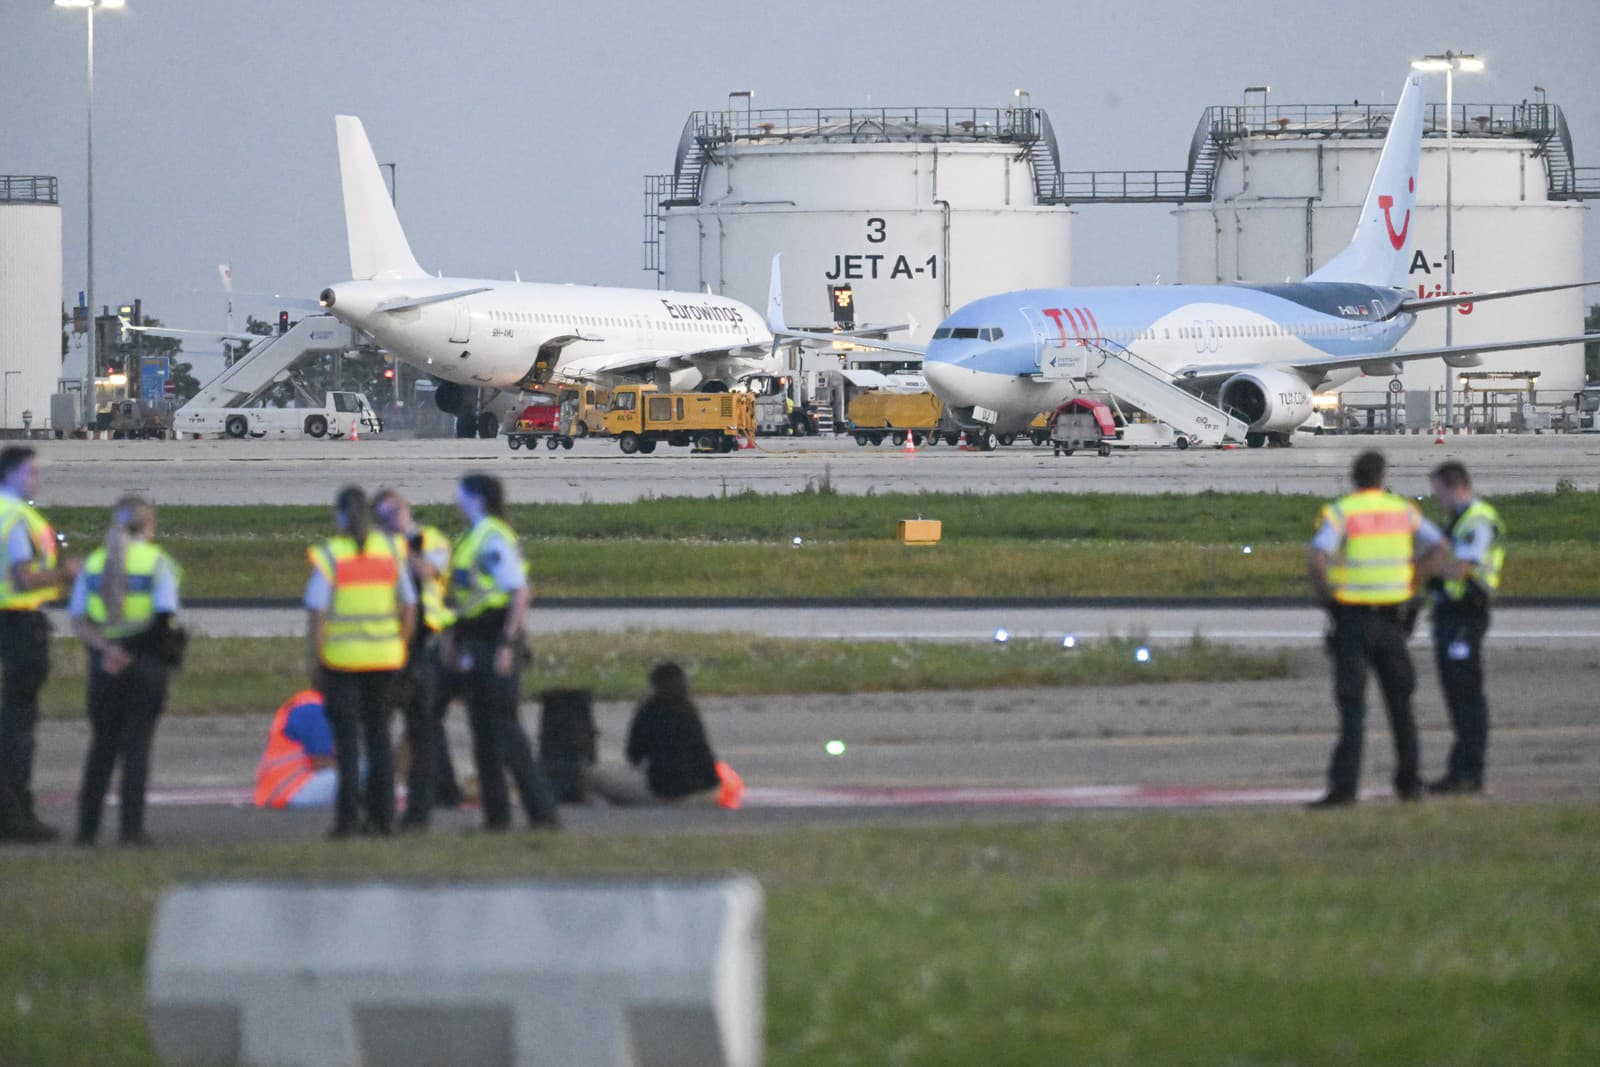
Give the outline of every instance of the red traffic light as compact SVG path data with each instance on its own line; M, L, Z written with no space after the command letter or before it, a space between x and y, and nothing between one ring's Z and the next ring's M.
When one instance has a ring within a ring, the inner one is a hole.
M280 311L278 318L278 333L283 334L288 333L290 326L290 317L288 311Z
M382 375L385 380L392 380L395 375L394 369L391 367L385 367L383 370Z

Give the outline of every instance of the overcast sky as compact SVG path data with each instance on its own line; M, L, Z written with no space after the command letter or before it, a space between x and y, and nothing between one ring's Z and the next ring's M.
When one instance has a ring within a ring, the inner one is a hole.
M479 0L454 6L393 0L128 0L127 9L96 15L97 301L112 305L135 296L168 324L220 326L224 312L215 265L232 262L236 288L309 297L349 275L331 115L362 116L380 160L397 162L399 212L420 263L448 274L652 286L641 266L641 176L668 170L688 112L723 107L730 89L755 89L757 107L1004 105L1019 86L1052 116L1067 169L1182 169L1190 137L1205 105L1238 103L1244 85L1271 84L1273 104L1393 101L1413 57L1450 48L1484 55L1489 71L1457 78L1458 101L1518 103L1543 84L1569 120L1580 165L1600 165L1600 92L1596 92L1600 7L1596 0L1428 3L1142 0L1096 5L1026 0L772 3ZM63 209L64 297L71 303L84 281L85 16L41 0L5 0L0 27L0 173L58 175ZM1176 233L1166 207L1087 208L1074 224L1074 282L1111 285L1175 275ZM1600 223L1588 222L1587 276L1600 277ZM239 311L271 317L272 300L238 300Z

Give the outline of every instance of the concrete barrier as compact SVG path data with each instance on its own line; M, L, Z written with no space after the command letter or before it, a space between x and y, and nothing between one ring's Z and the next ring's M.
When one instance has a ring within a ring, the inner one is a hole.
M236 1063L280 1067L402 1067L450 1064L516 1067L750 1067L763 1061L764 964L762 889L754 880L735 878L700 881L493 884L476 887L385 884L319 885L220 883L177 886L162 896L147 963L148 1022L158 1057L172 1067Z

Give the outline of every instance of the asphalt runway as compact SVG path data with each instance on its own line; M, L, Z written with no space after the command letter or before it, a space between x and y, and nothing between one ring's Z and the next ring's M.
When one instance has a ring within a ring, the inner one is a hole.
M1186 643L1198 635L1210 640L1253 647L1318 647L1322 637L1325 614L1315 607L1205 606L1113 606L1028 607L1020 606L942 607L801 606L787 605L724 607L548 607L536 603L526 622L531 636L580 631L624 635L630 631L738 632L792 638L992 642L1002 629L1009 639L1059 641L1069 634L1077 638L1138 635L1155 645ZM1502 605L1495 614L1493 637L1498 646L1578 650L1600 647L1600 606L1528 607ZM219 637L304 636L305 612L297 608L194 608L185 612L186 623L198 634ZM57 633L66 632L63 616L53 612ZM1425 624L1414 640L1424 649L1427 641Z
M564 808L571 831L598 834L729 830L763 832L810 827L1006 821L1080 817L1086 812L1282 807L1313 798L1320 789L1335 725L1326 660L1311 646L1291 649L1291 677L1257 682L704 699L700 701L714 747L743 774L752 792L741 812ZM1600 802L1600 722L1593 699L1600 688L1600 645L1554 648L1500 643L1491 635L1489 669L1492 716L1489 802ZM173 847L318 839L331 820L328 812L257 812L248 798L272 709L255 716L170 718L161 724L154 760L150 831ZM68 827L88 730L81 720L46 722L40 727L36 784L45 818ZM1440 774L1449 739L1447 722L1428 650L1417 649L1419 715L1425 774ZM1364 782L1373 803L1387 803L1392 753L1383 713L1375 703L1370 714ZM631 703L608 701L596 707L602 761L619 760ZM468 832L476 823L476 811L440 812L436 833ZM461 712L450 717L455 763L464 774L470 757ZM528 702L522 716L531 729L537 721L537 707ZM826 752L831 739L846 743L842 756Z
M1391 485L1401 492L1426 493L1426 472L1446 457L1466 462L1486 495L1552 489L1563 479L1583 489L1600 489L1600 435L1453 436L1442 446L1425 436L1325 437L1301 435L1293 448L1119 451L1107 458L1081 454L1064 458L1024 444L986 453L930 445L910 456L887 445L861 448L848 438L761 439L757 448L724 455L693 455L685 449L663 447L651 456L622 457L614 441L580 440L572 450L510 450L503 440L212 441L54 441L39 443L45 464L39 499L43 505L108 505L120 492L142 492L159 504L328 504L342 485L396 486L420 503L449 503L461 472L484 469L505 479L512 502L625 502L652 496L708 496L747 492L786 494L826 485L843 494L945 492L1124 492L1262 491L1333 496L1344 491L1352 458L1364 448L1382 448L1391 459Z

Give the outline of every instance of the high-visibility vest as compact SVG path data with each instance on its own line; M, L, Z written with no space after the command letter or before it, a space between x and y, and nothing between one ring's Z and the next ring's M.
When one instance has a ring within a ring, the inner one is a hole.
M58 555L56 535L50 525L36 509L19 499L0 494L0 567L0 610L21 611L36 610L59 596L59 590L54 584L26 591L13 588L13 562L10 558L8 549L11 533L17 521L25 524L34 550L33 566L36 570L49 571L57 567Z
M1449 531L1453 540L1458 541L1471 531L1487 526L1491 531L1490 549L1485 559L1476 563L1470 577L1443 582L1443 590L1446 600L1458 601L1464 598L1471 586L1476 585L1491 596L1499 590L1505 554L1503 543L1505 527L1496 509L1486 502L1474 499L1456 518Z
M436 632L449 628L455 622L455 615L446 604L447 586L446 573L441 571L431 578L419 581L418 596L422 610L423 622L427 629ZM430 556L439 549L445 549L448 561L450 545L449 539L435 527L423 525L419 529L422 555Z
M356 672L400 669L405 663L406 653L399 614L400 606L397 587L406 549L398 540L374 530L368 534L364 552L358 552L353 538L341 535L307 549L310 562L332 587L332 601L326 614L321 653L322 664L330 669Z
M510 546L517 545L516 535L503 520L490 516L479 521L457 546L453 555L449 591L456 614L460 619L472 619L490 610L507 607L511 598L510 593L500 587L486 567L481 553L490 533L497 533Z
M285 808L291 799L315 774L317 766L301 744L285 734L291 713L298 708L310 704L323 705L322 695L314 690L306 690L292 696L280 706L272 723L266 749L258 766L254 802L257 807Z
M1412 598L1415 578L1415 534L1421 523L1421 514L1413 503L1386 491L1375 489L1352 493L1323 508L1323 521L1334 523L1341 533L1340 543L1328 572L1328 580L1336 602L1355 605L1389 605L1402 603Z
M109 622L109 613L103 595L104 572L107 554L105 548L99 548L89 556L84 568L87 591L86 615L95 624L108 639L119 640L147 630L154 620L154 589L157 575L164 566L176 570L176 564L158 547L148 542L135 540L128 543L125 559L126 587L122 602L121 618L114 623Z

